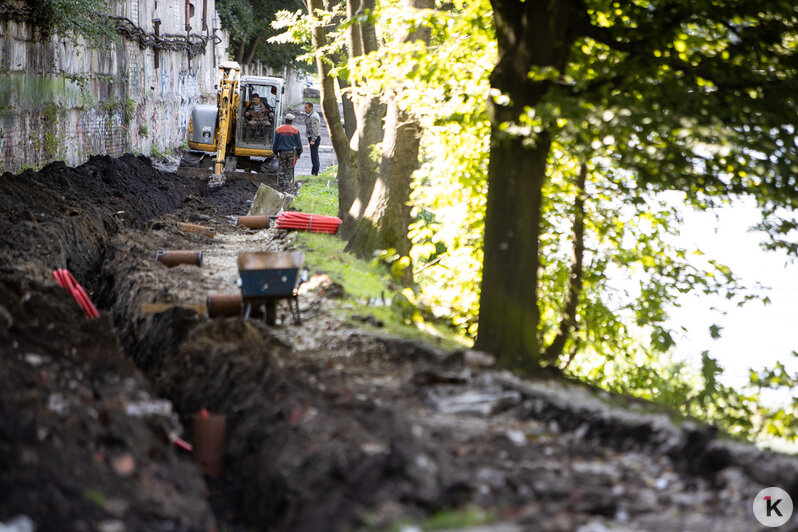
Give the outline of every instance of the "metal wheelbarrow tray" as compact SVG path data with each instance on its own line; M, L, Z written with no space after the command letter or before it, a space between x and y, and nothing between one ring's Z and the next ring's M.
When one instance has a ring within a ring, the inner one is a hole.
M288 300L289 307L295 322L300 323L300 319L297 288L302 281L299 274L304 261L304 254L300 251L294 252L240 252L237 259L240 279L240 285L245 312L245 319L249 318L252 307L263 304L266 308L266 323L273 326L276 322L276 302L282 299Z

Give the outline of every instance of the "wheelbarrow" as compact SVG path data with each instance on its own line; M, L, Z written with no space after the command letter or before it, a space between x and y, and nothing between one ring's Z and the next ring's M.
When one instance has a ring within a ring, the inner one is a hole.
M304 261L304 254L300 251L295 252L240 252L237 259L240 279L240 286L244 310L244 318L248 320L253 307L265 306L266 323L273 326L276 322L276 312L277 302L286 299L295 323L301 323L298 299L298 287L303 281L300 271Z

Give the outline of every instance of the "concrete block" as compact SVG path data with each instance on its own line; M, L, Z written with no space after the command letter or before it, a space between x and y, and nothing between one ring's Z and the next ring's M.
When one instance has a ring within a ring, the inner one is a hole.
M249 213L251 215L261 215L274 216L289 206L292 198L291 196L284 194L266 185L261 184L259 187L251 206Z

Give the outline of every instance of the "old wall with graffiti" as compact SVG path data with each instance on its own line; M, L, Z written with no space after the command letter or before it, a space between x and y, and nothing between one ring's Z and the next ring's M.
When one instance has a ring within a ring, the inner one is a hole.
M111 14L117 36L103 46L91 47L81 40L77 42L54 35L44 37L35 23L29 9L22 7L0 10L0 171L16 172L28 167L37 167L54 160L63 160L72 165L80 164L93 154L117 155L127 152L156 153L183 144L186 137L189 112L194 103L213 100L217 65L226 59L227 37L221 29L213 0L115 0Z

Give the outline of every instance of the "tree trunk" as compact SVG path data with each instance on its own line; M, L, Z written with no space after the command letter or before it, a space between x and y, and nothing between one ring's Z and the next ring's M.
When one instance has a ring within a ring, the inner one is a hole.
M395 249L399 256L409 259L411 244L407 234L410 220L410 208L408 204L411 190L412 173L417 169L420 139L420 128L410 115L399 108L393 94L388 92L384 132L382 140L382 155L379 166L379 174L373 185L364 180L363 160L371 161L361 146L359 150L361 161L361 191L359 198L368 198L365 209L352 233L347 249L360 257L369 257L375 249ZM428 45L432 33L427 27L404 35L402 42L419 40ZM406 0L407 7L411 9L432 8L432 0ZM402 273L403 284L412 285L412 265L408 262Z
M348 139L351 141L357 129L357 121L354 103L351 94L345 92L350 86L349 81L338 76L338 83L341 93L343 114L344 128Z
M338 214L344 223L351 223L350 209L357 195L358 187L358 177L357 160L349 145L349 140L341 123L341 118L335 94L335 80L330 74L331 66L318 50L327 45L327 39L324 27L319 25L314 27L312 34L312 44L316 50L316 61L320 79L320 94L324 118L329 130L332 144L338 160L338 167L337 176L339 196L339 209ZM324 9L323 0L307 0L308 13L312 14L319 9Z
M354 100L351 94L345 94L345 89L350 88L349 80L339 77L338 82L341 92L343 113L344 117L344 126L348 139L352 139L357 129L357 120ZM347 33L347 43L350 57L356 57L363 54L363 48L360 27L356 24L350 24ZM360 0L347 0L347 15L350 20L356 15L360 5Z
M357 108L357 120L358 128L351 143L355 148L357 154L359 183L357 196L351 206L349 220L341 225L338 232L344 239L351 240L357 228L358 223L363 215L372 195L379 171L381 160L377 147L382 140L384 132L383 119L385 117L386 107L379 94L362 97Z
M376 33L376 28L374 23L370 21L356 25L360 32L360 39L362 46L362 54L378 51L379 45ZM368 13L374 14L376 7L376 0L361 0L356 11L357 15Z
M369 257L375 249L395 249L400 257L409 257L411 245L408 235L408 227L410 219L410 208L408 204L411 188L412 174L418 166L419 141L420 133L418 125L399 109L393 97L389 98L379 175L374 183L371 196L363 214L358 221L356 230L346 249L362 257ZM409 263L402 272L402 281L406 286L412 284L412 267Z
M246 40L242 40L240 44L238 46L236 54L236 62L238 62L241 66L245 51Z
M495 354L501 365L527 373L533 373L538 367L539 350L537 336L539 313L536 296L538 260L538 242L542 187L546 170L546 161L550 146L548 139L539 139L534 148L525 148L522 143L523 138L498 131L494 124L492 132L485 225L484 251L477 348Z
M576 185L577 192L574 204L574 216L572 232L573 242L573 250L571 270L569 280L569 289L558 333L552 342L545 350L542 359L547 363L554 363L560 356L571 333L577 326L576 316L579 299L582 291L583 279L584 233L586 165L584 162L580 167Z
M516 123L526 108L534 108L544 96L551 82L529 79L528 74L532 67L552 67L562 72L574 37L571 26L574 8L569 1L553 2L549 0L492 0L498 45L499 60L491 76L492 85L510 98L510 103L490 99L489 110L492 126L484 246L483 273L481 288L478 337L476 347L494 354L501 365L530 374L540 370L540 348L537 335L539 312L537 301L538 258L542 188L546 175L546 163L551 144L550 135L544 130L531 139L507 132L505 125Z
M259 31L253 40L251 41L246 54L243 59L243 63L239 63L243 66L243 65L251 63L253 59L262 36L263 32Z
M363 54L363 46L361 32L360 28L358 24L350 24L347 33L347 37L350 57L357 57ZM350 20L357 15L360 8L360 0L347 0L347 15Z

